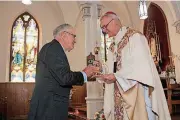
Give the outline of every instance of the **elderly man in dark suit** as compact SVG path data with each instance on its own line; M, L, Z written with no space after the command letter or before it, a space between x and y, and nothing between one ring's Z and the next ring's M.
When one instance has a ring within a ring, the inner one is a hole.
M28 116L28 120L67 120L68 118L68 114L69 96L72 85L82 85L87 81L87 77L91 77L91 76L99 71L97 67L92 66L88 66L83 70L80 72L74 72L70 70L70 66L66 55L65 52L68 51L68 52L72 50L76 41L75 37L76 37L74 28L70 25L68 24L64 24L59 26L53 31L54 38L51 42L44 45L41 50L38 56L37 64L36 69L36 81L34 90L31 101L29 114Z

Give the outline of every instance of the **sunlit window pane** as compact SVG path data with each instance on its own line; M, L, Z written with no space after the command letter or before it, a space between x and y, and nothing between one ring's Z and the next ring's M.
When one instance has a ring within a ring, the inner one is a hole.
M29 13L25 12L16 19L13 25L12 30L11 46L10 67L10 81L13 82L24 82L22 81L29 82L33 82L35 81L36 69L37 56L39 40L39 30L37 22L35 20Z

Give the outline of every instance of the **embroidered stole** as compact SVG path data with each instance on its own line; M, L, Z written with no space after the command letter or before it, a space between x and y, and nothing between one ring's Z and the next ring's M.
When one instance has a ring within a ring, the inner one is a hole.
M121 54L123 48L128 44L129 40L130 37L132 36L136 33L140 33L141 34L140 32L133 29L127 27L127 31L124 36L123 36L121 40L117 45L117 52L116 61L117 61L114 65L114 66L117 72L118 71L121 69L122 56L122 52ZM125 114L127 114L122 112L124 112L123 105L123 98L121 96L120 92L118 88L117 83L115 83L114 86L114 119L117 120L123 120L124 113ZM111 43L110 47L109 47L111 52L115 53L113 52L115 52L115 47L114 49L115 43Z

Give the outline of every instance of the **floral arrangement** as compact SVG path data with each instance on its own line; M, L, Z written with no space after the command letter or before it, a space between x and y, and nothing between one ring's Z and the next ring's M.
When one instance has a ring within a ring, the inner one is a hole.
M100 111L95 113L94 118L94 120L106 120L105 117L104 113L104 109L103 109Z

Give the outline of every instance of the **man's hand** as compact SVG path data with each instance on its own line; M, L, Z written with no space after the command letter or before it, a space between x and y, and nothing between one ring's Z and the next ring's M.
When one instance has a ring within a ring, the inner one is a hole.
M94 75L99 73L100 71L99 67L92 66L88 66L82 71L86 73L87 77L90 77Z
M105 74L103 75L96 75L95 77L100 79L106 83L109 84L114 83L116 80L115 76L113 75L115 74Z

